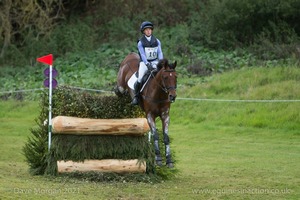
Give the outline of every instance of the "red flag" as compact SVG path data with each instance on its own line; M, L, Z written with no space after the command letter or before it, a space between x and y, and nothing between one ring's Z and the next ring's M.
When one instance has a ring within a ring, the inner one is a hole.
M48 54L50 55L43 56L36 59L37 61L45 64L52 65L53 61L53 55L52 54Z

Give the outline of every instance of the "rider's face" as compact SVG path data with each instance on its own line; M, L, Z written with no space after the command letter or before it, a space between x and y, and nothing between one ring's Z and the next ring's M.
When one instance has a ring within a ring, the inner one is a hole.
M145 29L144 30L144 34L148 37L152 35L152 29L151 28L147 28Z

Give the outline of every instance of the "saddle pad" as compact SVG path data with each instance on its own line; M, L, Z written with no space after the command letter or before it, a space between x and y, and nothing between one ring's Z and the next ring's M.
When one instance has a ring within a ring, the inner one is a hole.
M128 81L127 83L129 87L133 90L134 90L134 85L137 80L137 77L135 72Z

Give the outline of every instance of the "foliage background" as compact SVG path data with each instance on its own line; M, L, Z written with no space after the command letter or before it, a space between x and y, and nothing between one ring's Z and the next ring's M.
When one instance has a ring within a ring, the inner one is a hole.
M122 50L122 56L131 51L136 51L136 40L140 37L139 26L142 21L149 20L155 24L155 35L163 41L163 48L167 57L181 57L198 58L203 49L216 50L231 50L242 49L256 58L263 60L286 59L292 58L299 60L300 13L300 0L276 0L272 1L250 0L241 1L235 0L180 0L176 1L166 0L162 1L158 0L129 0L113 1L103 0L99 1L79 0L24 1L2 0L0 4L0 28L0 44L1 50L0 59L0 65L11 66L34 65L36 57L51 52L56 58L65 56L71 52L85 52L99 49L106 50L117 49ZM104 67L106 63L100 60L100 65Z
M7 91L12 91L43 87L44 78L42 65L36 62L36 58L51 53L55 56L55 65L59 74L57 78L58 84L96 89L113 89L119 65L124 57L132 51L136 51L136 41L141 35L139 28L141 21L150 20L155 24L154 34L161 40L164 56L172 61L176 60L178 64L177 70L181 78L195 76L204 81L203 77L233 69L248 67L300 66L299 14L300 6L300 0L276 0L272 1L250 0L241 1L235 0L179 0L175 2L170 0L140 0L102 1L80 0L23 1L4 0L0 1L0 68L0 99L7 99L11 97L21 100L25 98L25 93L12 94ZM30 98L38 98L37 94L32 94Z

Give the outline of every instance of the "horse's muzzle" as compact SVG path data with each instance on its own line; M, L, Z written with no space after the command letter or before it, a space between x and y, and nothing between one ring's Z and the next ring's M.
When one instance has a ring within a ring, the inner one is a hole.
M169 95L169 99L171 103L175 102L176 96L177 95Z

